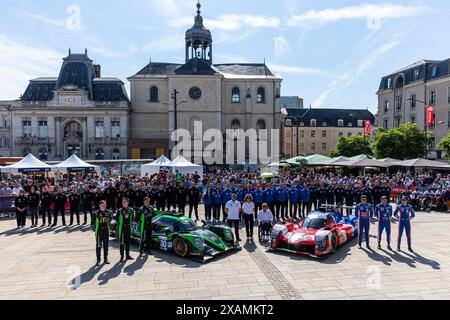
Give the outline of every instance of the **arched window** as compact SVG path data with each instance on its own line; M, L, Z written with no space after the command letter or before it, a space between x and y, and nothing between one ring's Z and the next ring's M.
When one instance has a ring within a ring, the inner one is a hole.
M344 125L344 120L340 119L338 121L338 125L339 127L343 127Z
M261 88L258 88L257 93L257 103L265 103L265 89L263 87L259 87Z
M311 127L316 127L317 126L317 122L316 119L311 119L310 124Z
M104 151L102 148L97 148L95 152L95 156L96 160L104 160L105 156Z
M325 123L324 121L322 124L323 127L326 127L327 125L326 121Z
M150 102L154 103L159 102L159 91L157 87L156 86L152 86L150 89Z
M46 148L40 148L39 153L39 159L42 160L47 160L48 158L48 153Z
M304 122L300 122L300 127L304 127L304 125L305 127Z
M231 101L233 103L239 103L240 101L240 89L238 87L234 87L232 90Z
M112 153L112 159L115 160L119 160L120 158L120 150L116 149L114 149Z
M231 125L231 129L234 130L239 130L241 128L241 124L239 120L236 119L232 121Z
M258 120L257 124L256 126L257 130L262 130L266 129L266 122L263 120Z
M359 119L357 122L358 127L363 127L363 120Z

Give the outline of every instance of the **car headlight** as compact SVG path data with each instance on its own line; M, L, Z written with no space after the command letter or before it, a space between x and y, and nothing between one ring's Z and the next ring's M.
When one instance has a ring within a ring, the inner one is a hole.
M204 243L203 239L199 237L195 237L194 239L194 243L199 247L202 248L204 247Z

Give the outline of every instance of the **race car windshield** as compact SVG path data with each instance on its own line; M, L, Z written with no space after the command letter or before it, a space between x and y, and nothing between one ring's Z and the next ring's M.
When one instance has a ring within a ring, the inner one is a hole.
M326 226L326 220L324 219L316 218L310 219L312 218L306 218L302 224L303 228L310 229L320 229Z
M181 221L177 222L177 226L179 231L182 232L187 232L194 231L198 229L198 226L191 220L184 220L186 221Z

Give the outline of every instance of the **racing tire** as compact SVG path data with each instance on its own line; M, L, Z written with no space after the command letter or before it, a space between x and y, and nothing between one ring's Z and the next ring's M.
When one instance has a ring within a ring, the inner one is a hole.
M332 253L336 252L337 246L337 238L336 233L332 233L330 239L330 248Z
M185 239L181 238L182 237L177 237L173 242L173 250L175 254L179 257L184 258L188 256L189 250L188 245Z

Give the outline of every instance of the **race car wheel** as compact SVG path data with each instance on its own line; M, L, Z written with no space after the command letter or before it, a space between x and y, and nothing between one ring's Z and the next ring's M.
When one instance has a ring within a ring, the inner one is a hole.
M335 252L337 248L337 237L335 233L332 233L331 235L330 244L331 248L331 252Z
M177 237L173 242L173 247L174 253L178 256L183 258L187 256L188 254L188 245L184 239L180 237Z

